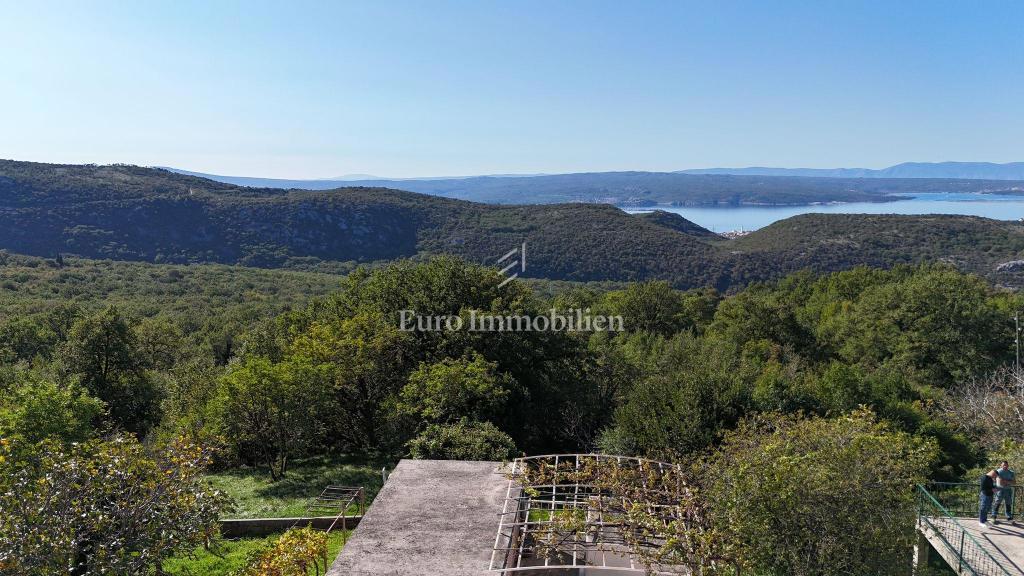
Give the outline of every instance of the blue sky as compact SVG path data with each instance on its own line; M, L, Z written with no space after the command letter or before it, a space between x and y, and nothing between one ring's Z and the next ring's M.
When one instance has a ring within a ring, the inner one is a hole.
M904 161L968 160L1003 162L1024 160L1024 9L1021 3L911 2L383 2L31 2L0 0L0 159L165 165L221 174L301 178L366 173L392 177L618 170L668 170L718 166L881 167Z

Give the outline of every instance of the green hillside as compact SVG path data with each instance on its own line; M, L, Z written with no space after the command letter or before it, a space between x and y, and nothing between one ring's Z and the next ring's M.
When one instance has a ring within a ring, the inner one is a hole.
M661 210L655 210L648 212L643 212L635 214L636 218L641 219L666 228L699 238L710 239L721 239L722 237L717 234L690 221L678 214Z
M861 264L885 268L900 263L946 262L1005 284L1019 286L1022 278L1015 261L1024 258L1024 224L970 216L948 215L878 215L806 214L783 220L723 245L750 276L761 277L770 271L750 268L767 256L771 258L770 273L777 274L808 268L818 271L838 270Z
M264 317L306 302L309 298L326 294L338 288L342 277L330 274L285 270L275 270L211 264L193 265L178 265L64 258L60 261L0 252L0 321L43 312L60 305L76 306L90 312L114 302L134 316L191 315L205 322L212 318L234 315L247 315L257 310Z
M529 244L527 276L578 281L665 278L684 285L720 284L727 281L715 264L715 248L693 236L629 215L609 205L587 204L531 206L492 206L379 188L347 188L321 192L244 188L154 169L126 166L64 166L4 161L0 163L0 247L19 253L48 257L63 253L92 258L177 263L211 262L266 267L305 267L315 263L366 263L443 253L455 254L474 262L489 263L525 241Z
M0 249L52 259L61 254L87 258L174 264L211 263L343 273L357 265L450 253L481 264L494 264L500 256L526 241L528 265L523 277L582 282L663 279L680 288L708 286L726 289L806 268L827 272L862 264L885 267L901 263L945 261L1004 283L1017 284L1016 274L997 269L1024 256L1024 228L1019 224L972 217L944 216L806 215L785 220L731 242L678 216L662 212L632 215L606 204L489 205L381 188L345 188L317 191L247 188L161 170L128 166L70 166L0 161Z

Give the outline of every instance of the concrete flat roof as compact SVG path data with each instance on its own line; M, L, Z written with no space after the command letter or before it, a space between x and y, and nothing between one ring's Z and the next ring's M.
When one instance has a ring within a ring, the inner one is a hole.
M402 460L394 470L329 570L326 576L487 576L500 514L509 482L503 475L498 462Z

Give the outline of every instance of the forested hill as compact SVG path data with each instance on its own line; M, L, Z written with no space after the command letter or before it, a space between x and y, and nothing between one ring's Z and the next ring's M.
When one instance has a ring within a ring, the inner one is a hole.
M829 271L847 268L853 263L886 268L896 264L914 264L924 262L946 262L964 270L979 274L999 283L1016 286L1024 285L1024 224L1018 221L1000 221L971 216L949 215L805 214L782 220L726 244L733 256L752 265L761 260L755 256L770 256L774 270L786 272L807 268L818 271ZM757 271L752 276L762 276Z
M380 188L345 188L327 191L313 191L245 188L160 170L129 166L65 166L6 161L0 162L0 247L17 253L53 257L62 252L92 258L178 263L198 262L233 263L265 267L304 267L321 262L367 263L444 253L456 254L478 263L491 263L524 241L529 243L527 276L574 280L631 280L654 277L671 278L682 284L721 284L726 273L720 266L717 249L699 237L710 233L691 223L689 233L631 215L609 205L585 204L530 206L493 206Z
M998 265L1024 258L1024 236L1020 224L965 217L898 217L817 215L788 219L736 241L726 241L682 218L662 213L633 216L607 205L579 204L500 206L473 203L387 189L365 187L318 191L247 188L161 170L127 166L70 166L0 161L0 249L50 258L62 253L92 258L173 263L211 262L267 267L338 269L338 264L368 263L445 253L488 264L525 241L528 245L526 277L581 281L665 279L682 288L710 285L723 289L806 267L822 271L841 269L860 264L888 265L896 263L943 260L992 277Z

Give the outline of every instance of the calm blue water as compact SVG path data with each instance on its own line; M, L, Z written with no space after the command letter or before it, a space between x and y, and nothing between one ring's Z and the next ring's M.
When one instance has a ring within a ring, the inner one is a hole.
M846 203L800 206L768 207L754 206L726 207L656 207L662 210L679 214L685 218L703 227L719 233L736 230L754 230L768 225L778 220L805 213L824 213L909 214L954 214L973 215L1002 220L1013 220L1024 218L1024 197L971 193L921 193L908 200L883 203ZM650 208L626 210L632 213L650 211Z

